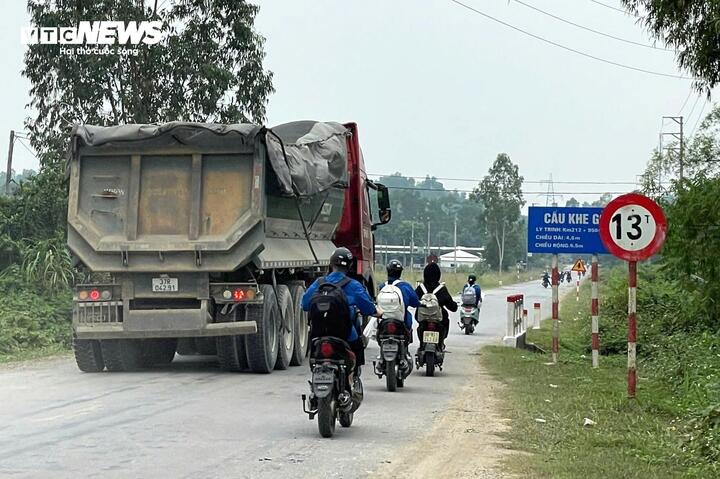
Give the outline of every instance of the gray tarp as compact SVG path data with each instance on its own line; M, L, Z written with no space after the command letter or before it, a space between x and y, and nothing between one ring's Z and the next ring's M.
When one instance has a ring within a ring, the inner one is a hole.
M275 126L266 137L269 158L273 168L277 175L283 195L311 196L333 187L347 187L347 166L348 156L346 138L350 133L342 124L329 122L299 121Z
M87 147L141 141L149 146L158 147L185 145L197 147L210 146L219 146L239 141L245 144L254 141L259 132L264 134L270 164L276 174L282 194L290 196L311 196L333 187L347 187L347 165L348 157L346 138L350 133L342 124L330 122L298 121L275 126L269 130L257 125L247 124L232 124L228 125L203 123L173 122L161 124L132 124L106 127L87 125L76 125L71 134Z

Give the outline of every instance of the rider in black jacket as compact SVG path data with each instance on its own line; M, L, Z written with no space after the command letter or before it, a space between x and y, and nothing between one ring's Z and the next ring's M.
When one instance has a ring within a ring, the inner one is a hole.
M443 318L442 323L443 330L441 343L444 345L444 341L448 334L449 330L449 316L448 311L455 312L459 307L444 285L435 295L441 308ZM439 266L435 263L430 263L425 268L423 274L423 283L428 292L432 292L440 283L441 272ZM416 291L418 298L422 298L424 293L421 287L417 286ZM417 332L419 341L422 341L423 329L419 326Z

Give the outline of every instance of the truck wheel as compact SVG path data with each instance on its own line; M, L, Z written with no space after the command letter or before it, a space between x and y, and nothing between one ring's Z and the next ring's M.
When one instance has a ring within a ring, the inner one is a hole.
M257 322L257 333L246 335L245 343L249 368L255 373L271 373L276 361L278 352L278 330L277 317L278 319L276 296L271 285L260 285L264 300L262 305L247 305L246 319Z
M178 342L176 338L155 338L153 339L147 339L142 341L142 358L141 365L144 367L149 367L170 364L174 358Z
M307 355L308 349L309 328L307 320L307 314L302 307L302 298L305 292L305 286L298 284L290 286L290 292L292 297L295 323L294 328L294 346L293 353L291 358L290 365L295 366L302 365Z
M216 338L215 345L218 359L221 369L228 371L241 371L247 368L247 362L243 335L232 335L230 336L221 336ZM217 312L216 319L217 322L233 322L237 321L242 310L241 307L237 307L233 312L227 315L223 315Z
M278 299L281 307L282 315L278 314L276 322L278 327L278 353L275 365L275 369L280 370L284 370L288 368L294 351L294 338L295 324L294 309L291 295L289 289L286 285L277 285ZM282 323L282 318L285 318L285 328Z
M140 369L142 360L142 348L140 340L128 339L111 339L100 341L105 366L109 372L114 372L132 371Z
M78 339L73 335L72 345L77 366L82 372L101 372L105 367L102 355L101 346L99 340L88 340Z

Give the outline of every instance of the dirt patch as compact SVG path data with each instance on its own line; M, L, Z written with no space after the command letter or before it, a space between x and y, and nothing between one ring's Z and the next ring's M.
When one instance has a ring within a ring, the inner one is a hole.
M399 451L392 463L381 466L371 477L416 478L501 478L512 477L501 472L501 463L509 455L514 453L507 448L508 443L498 436L509 428L509 420L502 417L499 413L503 385L488 375L480 364L478 357L474 357L476 370L467 383L457 391L447 410L436 419L430 432L412 444Z

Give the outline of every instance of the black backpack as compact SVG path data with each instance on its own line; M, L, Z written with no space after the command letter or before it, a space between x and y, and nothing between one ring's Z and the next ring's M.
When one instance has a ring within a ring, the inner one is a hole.
M322 278L318 279L318 287L310 300L308 318L310 325L310 339L326 336L336 337L345 340L349 337L353 325L351 319L347 297L342 288L352 280L346 277L337 283L331 283Z

